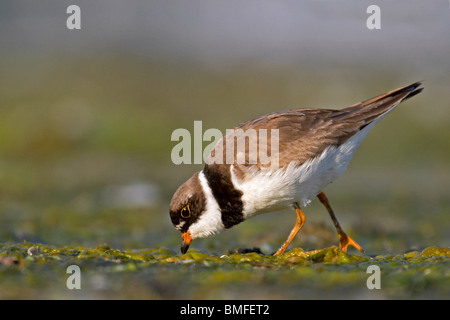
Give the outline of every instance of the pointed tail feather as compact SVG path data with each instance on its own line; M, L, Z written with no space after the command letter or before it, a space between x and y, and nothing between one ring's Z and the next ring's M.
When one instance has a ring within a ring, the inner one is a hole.
M417 88L423 84L419 81L409 85L393 90L381 95L375 97L364 101L360 103L363 106L368 106L368 105L382 101L386 99L393 98L398 98L401 100L405 100L403 99L409 98L419 93L424 89L422 88Z
M375 97L343 109L341 109L339 113L333 116L333 118L339 118L344 119L350 122L358 122L362 121L363 123L360 129L369 124L380 116L390 111L403 101L412 97L421 92L424 88L419 88L422 82L416 82L407 86L396 89Z

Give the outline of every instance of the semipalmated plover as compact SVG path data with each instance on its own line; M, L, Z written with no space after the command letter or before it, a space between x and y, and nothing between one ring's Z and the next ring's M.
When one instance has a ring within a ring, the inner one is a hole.
M396 107L400 102L421 92L420 81L383 94L340 110L326 109L295 109L271 113L244 123L235 128L238 133L232 143L236 145L236 141L243 138L247 147L252 143L251 139L259 139L257 135L244 135L247 130L268 130L277 129L278 139L276 148L271 149L272 140L265 146L257 146L260 150L265 148L273 150L277 153L277 166L255 162L249 153L257 151L248 147L245 152L245 162L237 161L239 155L235 155L230 163L218 161L218 152L225 157L227 134L216 144L202 171L196 173L176 190L170 204L170 216L173 224L182 234L182 243L181 252L186 253L192 239L206 237L233 226L258 214L292 208L296 211L297 217L295 225L288 238L274 255L283 254L295 236L305 223L305 216L302 210L315 196L323 203L330 215L338 232L340 248L346 252L349 244L364 253L362 248L342 230L322 189L340 176L346 169L352 157L361 143L375 124Z

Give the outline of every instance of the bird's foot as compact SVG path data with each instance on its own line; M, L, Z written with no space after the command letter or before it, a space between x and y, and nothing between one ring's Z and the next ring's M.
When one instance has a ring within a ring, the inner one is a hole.
M347 253L347 248L349 245L354 247L363 253L365 252L363 248L355 241L344 233L340 233L339 236L339 246L343 252Z

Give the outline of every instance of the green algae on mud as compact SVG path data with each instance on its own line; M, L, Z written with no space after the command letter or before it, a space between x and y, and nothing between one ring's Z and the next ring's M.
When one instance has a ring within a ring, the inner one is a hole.
M335 246L317 250L306 251L300 248L294 248L279 257L243 250L221 254L215 254L193 250L186 254L182 255L166 248L128 249L115 249L105 245L93 248L45 245L37 243L0 243L0 299L60 298L180 299L251 299L350 298L366 297L371 294L376 298L405 298L426 297L448 299L449 293L450 248L429 247L421 251L414 251L393 255L381 255L373 257L347 254ZM382 289L378 295L366 288L367 267L374 264L380 266L382 275ZM82 289L78 293L66 288L67 267L74 264L80 267L82 274Z
M332 264L347 264L371 261L387 262L392 261L402 261L406 263L416 263L428 261L445 260L450 257L450 248L429 247L420 252L414 251L396 255L381 255L373 257L354 255L346 253L336 246L322 249L307 251L300 248L294 248L279 256L266 255L262 253L252 252L243 253L237 252L231 252L221 256L192 250L188 254L179 255L166 248L154 249L128 249L122 250L114 249L108 246L100 246L95 248L73 247L57 247L41 244L26 243L14 244L0 243L0 264L6 265L5 261L15 261L19 264L26 262L45 263L51 261L58 260L99 261L105 261L118 263L133 262L143 262L157 264L196 264L213 263L237 265L242 264L254 264L258 266L270 266L277 267L299 264L305 266L319 263Z

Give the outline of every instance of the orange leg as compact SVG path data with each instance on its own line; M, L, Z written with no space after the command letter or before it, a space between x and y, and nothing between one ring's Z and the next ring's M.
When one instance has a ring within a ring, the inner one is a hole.
M284 253L296 235L300 230L304 224L306 220L306 218L300 207L298 203L294 203L294 208L297 214L297 217L295 225L290 234L288 238L277 251L274 255L274 256L279 255Z
M340 247L342 251L347 252L347 247L350 245L354 247L363 253L364 253L364 251L361 246L348 236L346 234L342 229L339 224L330 205L328 200L326 196L323 192L320 192L317 196L318 198L328 211L335 226L338 233L339 239L339 247Z

